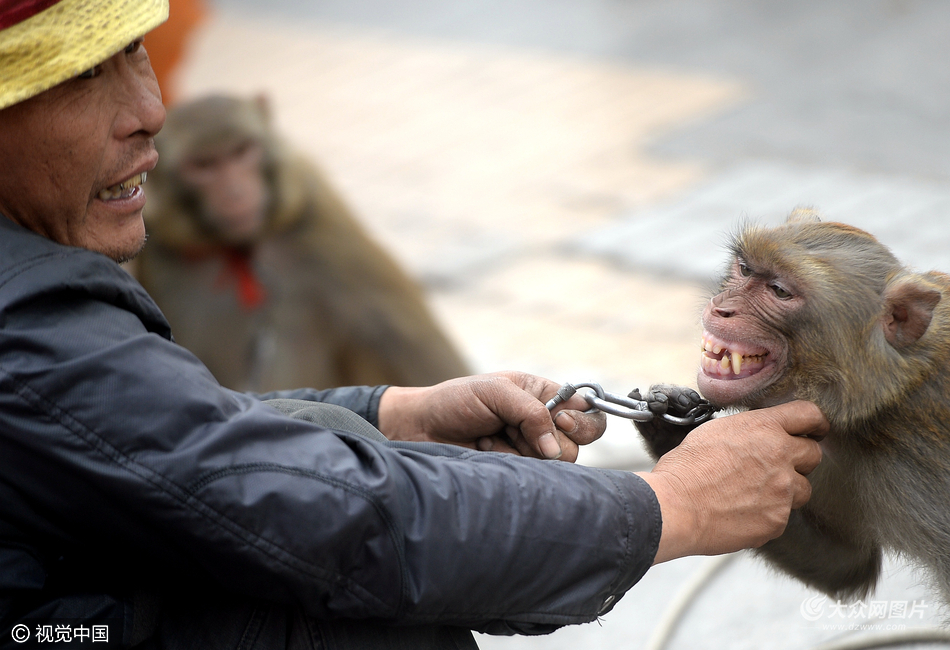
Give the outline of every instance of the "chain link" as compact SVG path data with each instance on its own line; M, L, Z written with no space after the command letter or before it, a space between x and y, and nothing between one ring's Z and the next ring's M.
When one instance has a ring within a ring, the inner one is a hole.
M599 411L638 422L650 422L657 416L649 409L647 401L619 395L605 391L600 384L589 382L581 383L566 383L561 386L554 397L546 403L546 409L551 410L577 393L579 389L588 388L591 392L582 393L590 408L584 412L591 413ZM715 409L707 400L703 401L680 418L667 413L659 416L668 423L686 426L698 425L712 418Z

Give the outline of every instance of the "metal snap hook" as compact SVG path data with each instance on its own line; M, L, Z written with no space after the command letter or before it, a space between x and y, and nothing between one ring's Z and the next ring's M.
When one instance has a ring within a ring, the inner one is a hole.
M553 397L545 405L549 411L561 403L569 399L582 388L588 388L594 391L582 395L590 407L585 413L593 413L598 411L639 422L651 422L656 415L649 410L648 402L608 392L599 384L593 382L584 382L580 383L564 383ZM716 409L704 399L703 402L692 409L681 418L667 413L660 416L666 422L683 426L691 426L700 424L712 418Z

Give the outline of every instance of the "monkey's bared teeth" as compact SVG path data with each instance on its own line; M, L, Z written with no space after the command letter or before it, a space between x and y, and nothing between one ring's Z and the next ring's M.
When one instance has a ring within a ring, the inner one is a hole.
M708 332L704 332L701 342L702 351L701 364L703 372L708 376L724 380L743 379L756 374L766 366L766 360L770 353L767 349L741 342L730 342L720 339Z

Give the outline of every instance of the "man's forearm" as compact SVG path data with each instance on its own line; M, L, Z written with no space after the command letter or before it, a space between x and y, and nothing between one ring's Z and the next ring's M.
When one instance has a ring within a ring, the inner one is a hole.
M251 394L262 400L277 399L295 399L335 404L351 410L374 426L379 428L379 407L381 396L389 386L383 385L378 386L358 386L342 387L319 390L308 388L289 390L274 391L262 394Z

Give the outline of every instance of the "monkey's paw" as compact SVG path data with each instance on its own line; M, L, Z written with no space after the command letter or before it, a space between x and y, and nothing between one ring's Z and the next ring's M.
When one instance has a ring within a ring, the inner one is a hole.
M649 452L656 459L679 445L688 433L698 425L685 425L675 424L660 417L666 413L678 417L684 417L690 410L706 402L696 391L687 387L665 384L657 384L650 387L650 391L642 395L638 388L630 392L628 397L647 402L648 409L656 416L649 422L635 422L638 431L646 443Z

